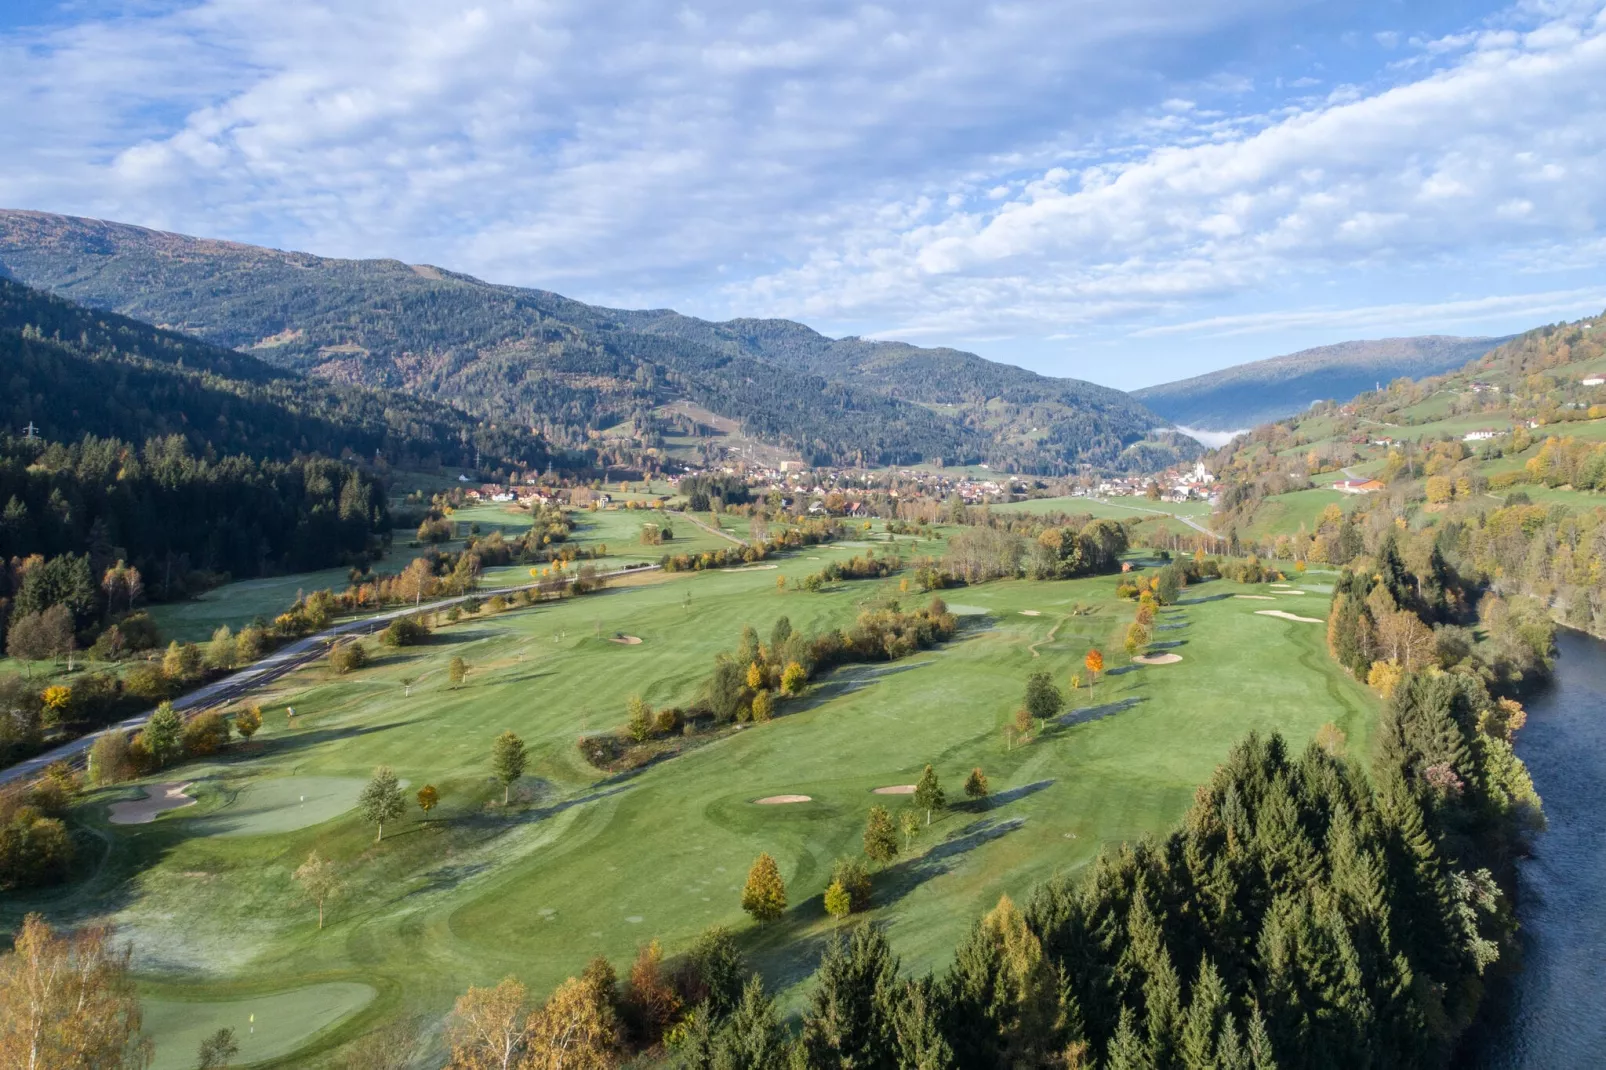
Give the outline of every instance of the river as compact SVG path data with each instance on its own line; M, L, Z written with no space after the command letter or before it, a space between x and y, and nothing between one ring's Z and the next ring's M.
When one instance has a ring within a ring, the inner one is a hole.
M1565 1070L1606 1065L1606 909L1606 650L1606 643L1576 632L1562 630L1557 633L1558 657L1554 684L1527 704L1529 717L1516 748L1527 764L1543 803L1549 829L1537 838L1532 857L1520 863L1520 916L1525 968L1504 995L1505 1008L1485 1032L1477 1064L1488 1070Z

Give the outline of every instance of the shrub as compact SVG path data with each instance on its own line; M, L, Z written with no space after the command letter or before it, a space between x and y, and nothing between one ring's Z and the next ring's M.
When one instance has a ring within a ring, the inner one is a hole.
M342 674L361 669L367 665L367 654L363 644L355 640L339 643L332 649L329 656L331 667L338 673Z
M429 636L429 630L417 615L397 618L379 633L379 640L384 645L395 648L417 645L425 641Z
M682 712L676 708L666 708L656 711L653 722L653 731L656 736L667 736L682 730Z
M102 733L95 741L90 750L88 768L93 782L99 787L119 783L132 777L136 771L128 735L117 728Z
M227 744L229 737L229 725L218 711L207 711L190 720L185 726L183 733L183 744L185 752L190 755L201 756L213 754L220 750Z

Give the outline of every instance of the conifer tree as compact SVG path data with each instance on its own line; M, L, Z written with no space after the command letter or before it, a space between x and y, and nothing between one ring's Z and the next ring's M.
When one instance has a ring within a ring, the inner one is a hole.
M895 1067L897 1050L893 1012L899 993L896 961L884 935L873 926L860 924L846 943L838 936L832 937L816 975L815 986L803 1022L795 1065L812 1070L845 1067Z
M775 920L781 917L786 908L787 902L785 886L775 859L767 853L761 853L751 868L741 898L742 909L761 923Z
M889 813L884 807L878 805L872 807L868 815L863 837L865 854L874 861L884 864L896 856L898 848L897 833Z

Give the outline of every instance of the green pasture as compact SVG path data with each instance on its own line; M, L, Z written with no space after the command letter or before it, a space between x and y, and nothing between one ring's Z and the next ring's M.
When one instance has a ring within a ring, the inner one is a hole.
M1201 521L1210 515L1212 508L1208 501L1172 502L1154 501L1144 498L1094 500L1086 497L1066 496L1062 497L1033 499L1005 504L988 506L991 511L1001 513L1024 513L1038 515L1049 513L1061 513L1128 519L1136 516L1164 514L1176 517L1187 517Z
M1182 655L1179 665L1127 666L1118 641L1133 607L1114 598L1114 577L1065 582L1007 581L944 593L967 616L955 641L896 663L844 667L771 723L734 731L628 776L603 776L580 759L575 738L619 725L633 692L657 706L692 702L717 652L735 647L743 623L765 634L783 614L801 631L844 625L879 598L927 599L899 592L900 579L840 583L818 594L775 589L858 548L838 545L779 558L777 569L680 575L451 625L422 648L380 652L371 668L340 677L321 665L298 671L262 698L266 725L254 742L202 767L164 771L162 782L206 775L200 804L143 826L108 825L105 806L127 787L90 796L77 811L87 855L78 881L48 896L13 897L0 906L6 923L35 908L64 923L105 916L132 942L162 1066L183 1066L204 1032L235 1021L252 1000L289 1000L256 1022L273 1030L236 1065L317 1066L347 1038L401 1013L440 1018L464 988L513 973L543 992L601 953L623 971L639 946L655 936L674 954L711 923L729 924L792 1010L832 928L819 903L833 858L858 853L864 817L872 803L905 804L871 789L913 782L929 761L954 802L876 882L876 908L909 972L943 966L972 921L1003 893L1024 897L1043 878L1082 866L1104 845L1169 829L1230 746L1250 730L1283 732L1297 748L1332 720L1361 753L1372 718L1371 699L1326 656L1324 627L1257 615L1261 608L1324 617L1322 593L1248 601L1233 594L1270 592L1217 581L1194 587L1156 622L1155 647ZM1033 743L1009 746L1004 735L1030 671L1044 668L1066 685L1091 644L1104 649L1111 673L1073 696L1069 713ZM426 821L415 807L377 842L345 800L376 764L389 764L414 787L435 784L443 802ZM792 905L783 921L759 931L738 909L738 888L759 851L779 859ZM289 875L314 848L340 866L344 886L323 932ZM527 741L531 763L508 808L487 767L491 739L510 728ZM964 802L959 787L973 766L986 770L994 795L984 805ZM451 688L445 663L459 655L471 666L465 687ZM759 807L758 797L808 794L810 803ZM312 787L328 790L311 823ZM610 642L616 633L642 638L640 646Z
M1332 489L1316 488L1267 497L1260 504L1247 534L1255 538L1265 538L1296 534L1302 526L1308 531L1314 530L1323 511L1331 504L1337 504L1341 510L1349 511L1357 500L1356 496Z

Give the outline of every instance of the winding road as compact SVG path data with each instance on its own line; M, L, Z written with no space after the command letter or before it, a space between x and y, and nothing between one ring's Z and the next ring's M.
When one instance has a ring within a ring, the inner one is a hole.
M331 641L348 636L374 634L397 618L445 609L468 601L534 589L538 584L532 583L490 589L341 622L320 632L289 643L243 669L172 700L172 706L181 713L195 713L245 695L325 655ZM98 732L91 733L0 771L0 785L39 775L48 765L58 761L77 762L84 758ZM136 731L148 721L153 709L108 726L104 730ZM598 573L598 578L607 579L629 574L654 571L662 567L653 563Z
M1223 537L1189 517L1167 511L1131 505L1124 502L1118 502L1107 499L1091 498L1091 500L1115 507L1124 508L1139 512L1170 517L1179 521L1207 536L1218 539Z

